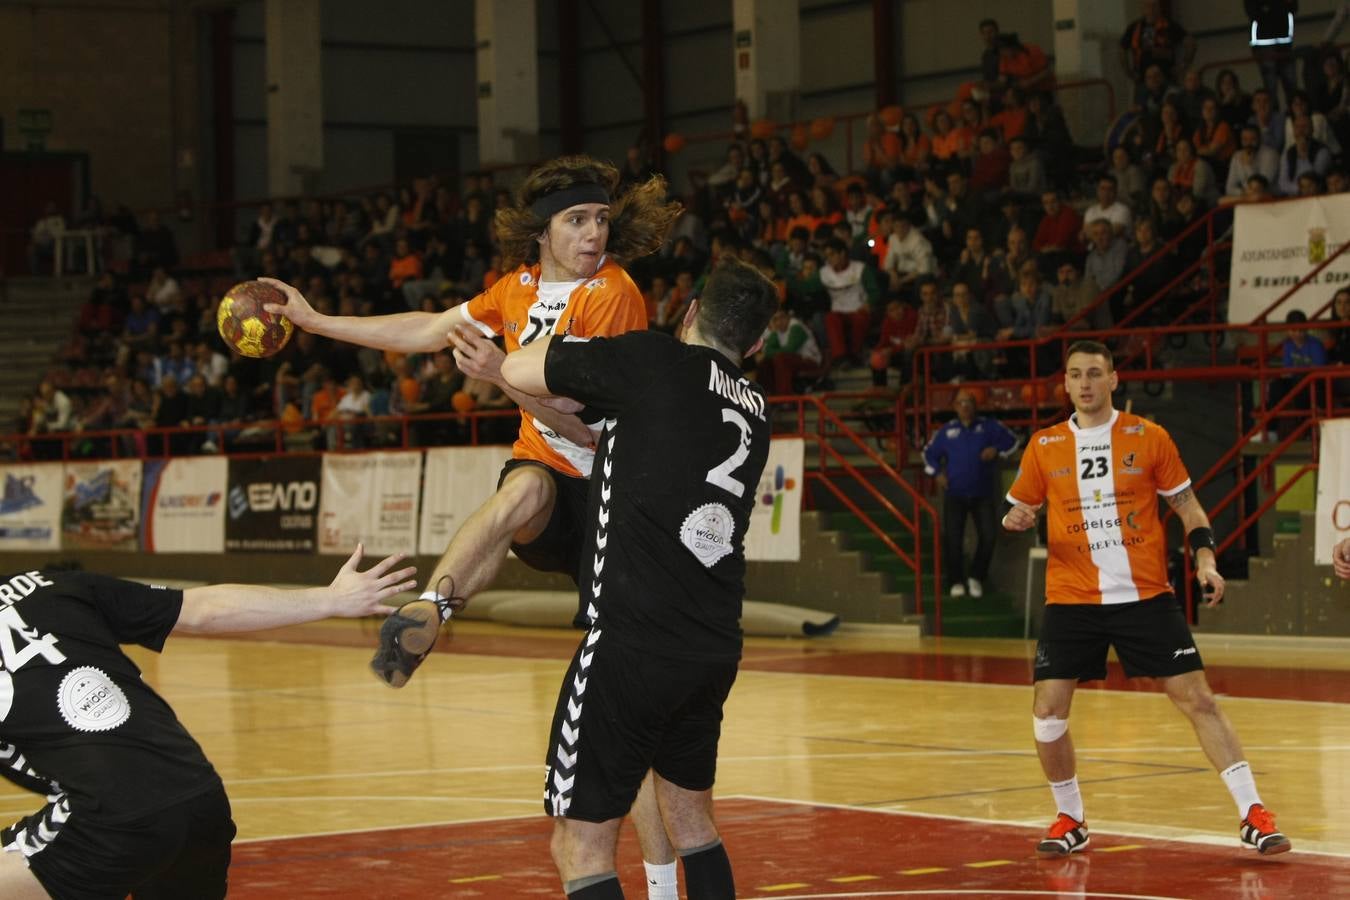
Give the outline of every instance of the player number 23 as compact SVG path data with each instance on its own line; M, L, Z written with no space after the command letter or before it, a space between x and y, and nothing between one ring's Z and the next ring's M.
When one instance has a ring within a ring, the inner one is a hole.
M722 422L736 425L740 432L735 449L727 459L707 472L706 480L710 483L730 492L737 497L743 496L746 484L730 475L733 471L739 468L749 456L751 431L750 425L739 412L731 408L723 407L722 412Z
M1087 457L1080 460L1082 466L1081 479L1085 480L1095 478L1107 476L1108 470L1108 461L1106 457L1102 456Z

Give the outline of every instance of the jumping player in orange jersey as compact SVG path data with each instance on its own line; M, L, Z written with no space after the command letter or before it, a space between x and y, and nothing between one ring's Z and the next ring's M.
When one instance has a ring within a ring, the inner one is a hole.
M1089 840L1067 718L1077 682L1105 678L1107 649L1113 644L1128 677L1159 677L1169 698L1191 722L1202 748L1233 796L1240 818L1241 843L1266 855L1285 852L1292 847L1261 802L1235 730L1212 693L1182 609L1166 578L1166 535L1159 520L1157 496L1163 496L1185 526L1199 581L1213 606L1223 598L1224 582L1216 568L1213 532L1171 438L1163 428L1140 417L1113 409L1110 396L1119 383L1109 348L1094 341L1078 341L1067 349L1065 387L1076 412L1067 421L1034 434L1006 499L1013 505L1002 522L1012 532L1034 527L1040 507L1048 505L1048 559L1045 615L1035 657L1034 728L1037 752L1058 807L1058 816L1036 850L1042 858L1063 857L1086 848Z
M444 620L494 580L509 548L536 570L563 572L576 580L583 538L595 432L576 415L566 414L512 388L500 376L503 353L489 339L502 334L507 354L546 335L611 336L647 326L644 297L620 265L658 250L680 212L680 205L667 202L665 180L657 176L615 197L619 174L612 165L586 156L554 159L533 170L517 191L516 206L497 210L494 223L503 254L503 277L480 295L441 314L413 312L373 317L331 317L316 313L294 287L265 278L287 294L287 303L267 307L290 318L297 327L324 336L374 348L408 353L438 351L453 343L457 364L467 374L496 384L521 407L521 432L501 475L496 493L466 520L435 567L421 599L405 605L387 620L372 667L390 686L402 687L430 650ZM647 870L650 898L675 898L675 863L648 782L633 810Z

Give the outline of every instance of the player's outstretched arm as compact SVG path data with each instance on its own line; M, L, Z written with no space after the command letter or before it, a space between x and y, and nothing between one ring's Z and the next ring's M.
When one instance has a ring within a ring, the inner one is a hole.
M175 633L212 634L250 631L308 622L330 617L353 617L389 613L394 609L383 602L399 593L416 588L415 567L395 568L405 558L404 554L391 555L364 572L358 571L364 548L359 544L328 587L286 590L256 585L223 584L186 589Z
M1344 579L1350 579L1350 536L1335 545L1332 553L1334 570L1337 575Z
M1204 589L1206 600L1205 606L1214 607L1222 600L1225 590L1225 581L1218 572L1215 552L1212 548L1213 538L1209 519L1192 488L1188 487L1166 498L1169 505L1177 514L1189 538L1199 529L1202 535L1206 535L1211 546L1195 546L1193 540L1191 548L1193 553L1197 579Z
M406 353L435 352L447 348L446 335L449 330L464 323L463 311L456 307L441 313L411 312L368 317L328 316L315 311L298 290L285 282L270 278L258 279L281 290L287 297L286 304L264 304L268 312L284 315L297 327L318 335L376 349Z

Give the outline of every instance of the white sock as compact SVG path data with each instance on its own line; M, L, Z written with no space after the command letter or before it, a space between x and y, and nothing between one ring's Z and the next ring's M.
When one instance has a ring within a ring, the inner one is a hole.
M1220 772L1221 777L1237 805L1239 816L1245 819L1248 811L1252 805L1261 803L1259 795L1255 786L1253 774L1247 761L1243 760Z
M442 623L451 618L452 610L449 605L442 602L446 599L433 590L430 590L423 593L419 599L431 601L438 604L438 610Z
M677 863L673 861L667 864L652 864L644 861L644 867L646 872L647 892L648 900L679 900L677 881Z
M1058 808L1058 812L1065 813L1080 823L1084 821L1084 806L1076 775L1067 780L1060 782L1050 782L1050 787Z

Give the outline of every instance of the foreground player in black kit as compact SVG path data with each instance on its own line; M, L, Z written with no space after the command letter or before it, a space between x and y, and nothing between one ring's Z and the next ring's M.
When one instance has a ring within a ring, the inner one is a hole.
M413 567L393 571L402 556L390 556L365 572L356 571L363 551L359 545L328 588L282 590L253 585L218 585L175 590L74 571L30 571L0 578L0 776L48 798L47 806L0 832L0 897L116 900L150 898L224 898L234 825L221 779L167 703L142 680L140 671L118 644L138 644L158 653L171 633L213 634L257 630L339 616L351 617L390 613L383 601L416 586Z
M739 621L744 590L744 540L770 441L763 390L741 377L741 359L754 350L777 303L775 287L755 270L729 258L719 264L687 314L681 342L657 332L634 332L611 338L538 340L504 360L501 374L515 387L532 395L570 398L583 405L583 420L606 420L590 481L589 526L580 574L581 596L595 624L583 639L563 683L551 732L544 805L556 821L551 851L571 900L623 898L613 861L618 830L648 769L654 771L658 802L672 843L682 858L689 900L729 900L735 895L730 863L712 820L712 796L722 708L736 675L742 644Z

